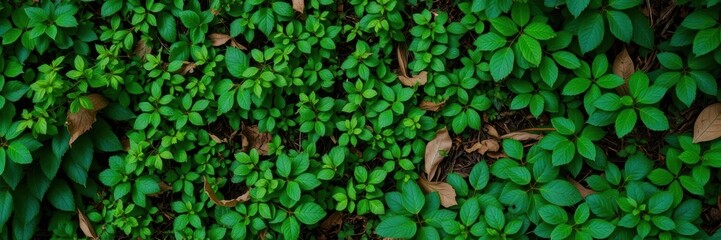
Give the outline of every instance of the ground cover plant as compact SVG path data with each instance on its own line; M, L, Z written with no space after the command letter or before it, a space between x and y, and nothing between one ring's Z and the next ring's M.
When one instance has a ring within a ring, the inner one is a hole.
M269 1L205 0L13 1L0 4L0 239L153 239L598 239L719 239L721 222L721 93L717 85L721 72L721 0L644 1L640 0L308 0Z

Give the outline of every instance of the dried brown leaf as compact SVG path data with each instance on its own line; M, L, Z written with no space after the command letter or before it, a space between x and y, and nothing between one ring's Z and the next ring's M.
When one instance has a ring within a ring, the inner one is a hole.
M414 86L417 84L421 86L427 83L427 73L426 71L422 71L421 73L412 77L402 76L404 75L399 75L398 77L402 84L406 86Z
M398 64L399 62L399 70L400 76L408 77L407 71L407 67L408 61L407 59L408 51L405 45L398 45L396 49Z
M423 176L421 176L418 181L421 188L427 193L434 192L438 192L440 199L441 205L447 208L453 206L458 205L456 199L456 193L452 186L447 183L443 182L430 182Z
M436 112L440 110L444 105L446 101L445 100L441 102L438 103L424 100L420 103L419 108L420 108L424 110Z
M188 73L193 73L195 68L197 67L196 63L195 62L183 61L183 65L182 66L176 73L180 73L181 75L185 75Z
M159 192L153 194L149 194L148 196L153 197L159 197L165 192L172 189L172 187L166 183L162 181L158 183L160 190Z
M210 133L209 134L210 138L215 142L219 144L223 143L227 143L227 139L223 138L225 139L220 139L217 135Z
M134 49L134 54L139 57L144 58L146 54L150 54L150 53L152 49L148 46L146 44L145 40L142 39L138 41Z
M239 43L233 39L231 41L231 46L237 48L241 50L248 50L247 47L244 46Z
M85 236L92 239L99 239L98 235L96 234L91 222L85 214L78 208L77 207L77 211L79 220L79 226Z
M488 152L497 152L500 148L499 142L493 139L486 139L476 143L469 148L464 149L467 153L476 152L477 152L482 155L486 154Z
M434 176L439 164L444 158L444 154L450 150L452 146L452 141L446 127L438 131L434 139L428 142L425 151L425 171L429 178L429 179L433 179Z
M616 88L620 93L628 93L628 83L627 79L635 72L635 67L633 61L630 56L625 46L622 51L618 53L615 59L612 67L613 73L617 75L622 77L626 82L626 83Z
M341 212L335 212L331 214L321 223L321 228L325 230L330 230L332 227L340 225L343 223L343 213Z
M500 136L500 139L509 139L507 138L514 139L520 141L535 140L539 140L543 137L542 136L538 134L534 134L525 132L519 132L513 132Z
M696 120L694 126L693 142L695 143L713 140L721 137L721 103L715 103L704 108L699 115Z
M250 200L250 190L249 190L245 193L233 199L229 200L220 200L216 195L209 182L208 182L206 177L203 178L204 182L204 190L205 192L211 200L213 202L217 205L227 207L234 207L239 203L245 202L249 200Z
M211 41L212 46L221 46L228 42L231 38L229 35L220 33L213 33L209 35L208 36L208 37Z
M503 158L508 156L505 153L501 152L489 152L485 155L487 156L494 159L498 159Z
M108 102L107 102L106 98L99 94L94 93L87 96L91 101L94 107L93 109L87 109L81 108L78 112L74 113L68 112L66 121L65 125L66 125L70 134L69 145L72 146L72 143L80 136L91 128L93 123L96 121L96 113L100 110L107 106Z
M489 124L487 124L486 123L485 128L489 136L491 136L495 138L500 138L500 136L498 132L495 128L495 127Z
M304 0L292 0L293 9L298 12L300 13L304 13L304 11L305 5Z
M260 155L266 155L268 152L268 144L272 139L272 135L268 133L263 133L259 132L257 125L252 126L247 126L243 128L242 134L244 138L242 140L242 145L243 151L248 151L252 148L256 148Z
M577 181L574 179L570 177L567 177L567 178L577 189L580 193L581 195L584 199L589 195L594 193L596 192L592 190L585 187Z

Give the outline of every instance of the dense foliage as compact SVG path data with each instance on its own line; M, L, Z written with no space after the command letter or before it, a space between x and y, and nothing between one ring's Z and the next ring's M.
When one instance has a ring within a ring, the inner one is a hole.
M371 238L466 239L702 239L714 234L720 222L721 142L714 134L721 131L718 82L721 71L721 0L644 1L640 0L311 0L275 1L199 0L11 1L0 2L0 239L75 238L282 239ZM717 108L699 113L711 104Z

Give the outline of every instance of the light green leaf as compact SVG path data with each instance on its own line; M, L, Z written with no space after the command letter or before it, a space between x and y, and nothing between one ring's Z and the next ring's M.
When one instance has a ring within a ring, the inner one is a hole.
M652 130L657 131L663 131L669 129L669 125L668 120L664 113L657 108L653 107L644 107L639 109L639 113L641 120L645 126Z
M585 137L582 136L577 138L576 143L577 149L579 154L584 157L591 160L595 160L596 156L596 148L594 143L589 139Z
M16 163L21 164L28 164L32 162L32 156L30 152L27 148L27 147L23 145L16 141L11 143L7 146L6 154L9 159Z
M710 28L704 29L699 31L696 35L693 41L693 52L696 56L700 56L709 53L714 50L718 48L721 43L721 28Z
M574 124L570 119L561 117L557 117L550 120L554 128L560 133L564 135L571 135L575 133L576 131L576 127Z
M503 79L509 75L513 69L515 61L513 50L509 47L505 47L495 52L491 58L490 62L491 74L495 81L499 81Z
M382 220L378 225L375 230L378 235L384 237L388 238L392 238L409 239L416 235L417 228L417 224L410 219L404 216L392 216Z
M575 144L571 141L565 140L557 145L552 152L552 161L554 166L559 166L567 164L571 162L575 156L576 148Z
M317 223L326 216L326 212L317 204L313 202L307 202L300 205L294 210L294 214L301 223L309 225L315 224Z
M534 38L538 40L546 40L554 38L556 35L552 28L547 24L546 23L536 22L531 22L531 23L524 27L523 32Z
M542 52L541 46L539 42L526 34L522 34L519 38L517 43L522 55L528 62L534 66L538 66L541 62Z
M621 138L626 135L632 131L636 124L637 119L637 115L634 109L625 109L620 112L615 122L615 129L618 137Z

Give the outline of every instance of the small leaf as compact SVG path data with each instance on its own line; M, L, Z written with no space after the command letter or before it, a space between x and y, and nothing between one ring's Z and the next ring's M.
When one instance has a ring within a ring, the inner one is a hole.
M625 46L622 51L618 53L613 63L612 69L613 73L622 77L627 83L616 88L617 91L623 95L628 94L628 83L627 79L635 72L635 67L633 61L630 56Z
M453 206L457 205L456 196L456 192L450 184L443 182L429 182L424 176L420 176L418 180L419 185L424 191L428 193L433 192L437 192L440 197L441 205L447 208Z
M91 128L93 123L96 121L96 113L108 105L106 98L99 94L91 94L87 96L93 104L93 109L87 109L81 108L78 112L74 113L68 112L67 117L66 124L69 132L71 136L69 140L69 146L80 136Z
M438 103L430 101L423 100L419 105L419 108L425 110L429 111L438 112L444 105L446 101L445 100L441 102Z
M152 49L151 47L147 46L145 40L142 39L138 41L134 49L134 51L135 55L139 57L144 58L146 54L150 54Z
M217 205L227 207L234 207L239 203L245 202L250 200L250 190L249 190L244 194L239 196L234 199L228 200L220 200L216 195L209 182L208 182L206 177L203 177L204 185L204 190L205 192L211 200L211 201Z
M694 133L693 142L695 143L708 141L716 139L721 137L721 103L715 103L704 108L697 118L694 125Z
M487 152L497 152L500 148L499 142L493 139L486 139L472 145L470 148L465 148L466 153L476 152L482 155L483 155Z
M446 153L450 150L452 146L452 142L450 137L446 128L443 128L436 133L436 137L427 144L425 151L425 171L429 179L433 179L438 166L445 156L441 155Z

